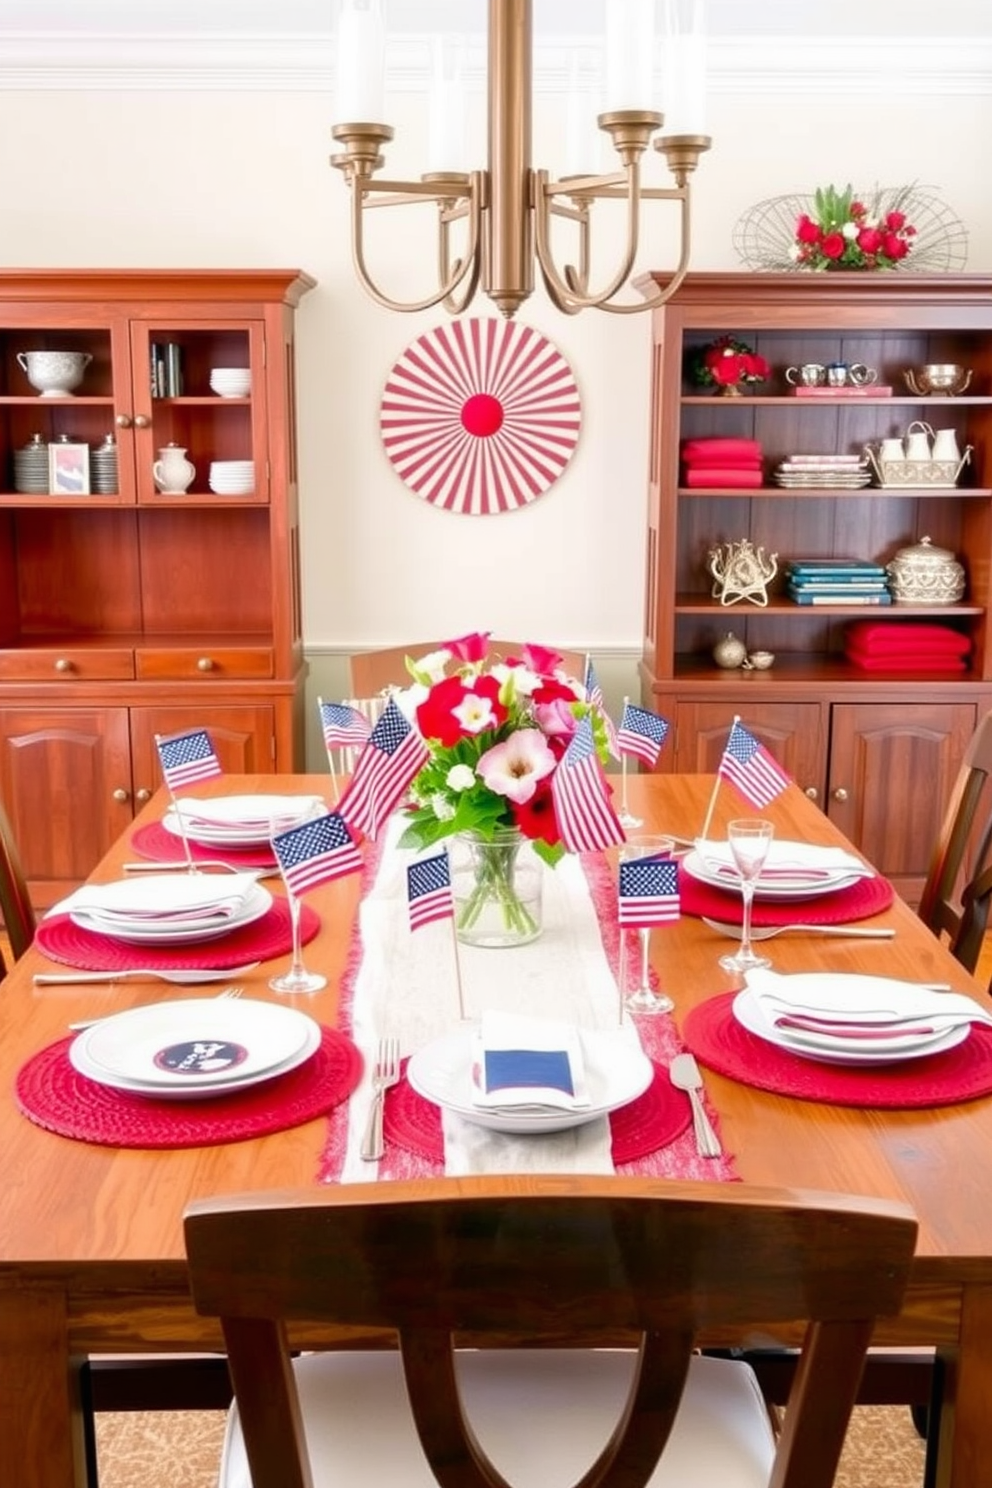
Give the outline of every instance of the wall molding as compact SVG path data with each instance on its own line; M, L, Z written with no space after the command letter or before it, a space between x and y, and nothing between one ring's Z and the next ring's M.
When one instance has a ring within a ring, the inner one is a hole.
M7 90L279 91L332 93L334 45L331 34L104 34L0 32L0 86ZM891 35L843 40L832 37L777 38L715 37L709 43L709 88L712 95L806 96L810 93L902 97L910 103L914 95L986 95L992 92L992 37L900 37ZM599 50L595 38L578 38L567 47L535 44L535 90L540 93L565 93L576 55L592 90L597 84ZM429 38L408 35L389 39L388 87L398 92L426 92L429 75ZM466 86L483 91L485 50L481 41L466 51Z

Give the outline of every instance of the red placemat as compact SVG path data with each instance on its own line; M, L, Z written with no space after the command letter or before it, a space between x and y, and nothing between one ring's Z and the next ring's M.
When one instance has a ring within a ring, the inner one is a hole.
M348 1098L360 1082L364 1058L352 1041L337 1031L324 1026L319 1050L299 1068L237 1093L193 1101L165 1101L136 1096L102 1086L75 1071L68 1058L72 1038L63 1039L34 1055L19 1072L15 1086L17 1103L23 1114L36 1124L64 1137L115 1147L173 1149L220 1144L262 1136L300 1125L324 1114Z
M146 824L135 831L131 839L131 846L138 855L148 859L169 863L186 861L186 853L181 839L167 830L159 820ZM224 862L235 868L264 867L275 867L275 859L268 844L261 844L246 848L216 847L190 842L190 855L194 861Z
M809 899L753 900L752 923L756 926L768 926L798 922L818 924L838 924L869 917L888 909L895 898L892 884L881 875L859 879L848 888ZM683 869L678 877L682 913L741 923L742 902L740 892L721 890L695 879Z
M646 1091L636 1100L610 1114L614 1166L635 1162L669 1144L691 1126L691 1109L687 1095L671 1086L665 1066L655 1063L653 1080ZM444 1147L440 1109L413 1089L405 1079L387 1092L384 1110L384 1134L387 1141L443 1168Z
M223 969L252 961L272 959L291 952L292 935L288 903L284 897L274 897L270 909L253 923L234 930L218 939L192 945L163 947L137 946L89 931L73 923L68 914L56 915L39 923L33 945L52 959L80 969L100 971L119 971L138 966L154 969ZM304 944L313 939L321 925L316 911L304 903L301 907L301 939Z
M867 1108L902 1108L933 1107L954 1104L992 1094L992 1030L975 1025L968 1038L954 1049L894 1065L851 1067L818 1063L781 1050L743 1028L732 1015L734 993L715 996L690 1011L682 1029L687 1047L713 1071L755 1088L800 1099Z

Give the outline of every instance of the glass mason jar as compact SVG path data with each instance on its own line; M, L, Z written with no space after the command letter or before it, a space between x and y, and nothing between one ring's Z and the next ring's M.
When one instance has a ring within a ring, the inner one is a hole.
M451 872L457 937L462 943L489 948L504 948L526 944L537 938L542 928L542 890L544 866L525 837L516 829L500 829L490 841L473 832L455 834L451 848Z

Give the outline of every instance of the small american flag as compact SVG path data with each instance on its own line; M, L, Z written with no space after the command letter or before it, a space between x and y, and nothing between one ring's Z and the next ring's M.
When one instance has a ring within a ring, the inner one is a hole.
M209 735L205 729L197 729L180 734L168 736L155 735L155 739L165 782L171 792L198 781L220 776L222 768L213 748Z
M598 851L627 839L610 802L607 784L596 752L590 719L582 718L565 754L551 777L551 792L563 844L569 852Z
M617 742L622 755L634 755L653 769L670 727L669 722L655 713L632 704L626 701L617 735Z
M616 758L620 757L616 726L606 709L604 695L592 662L591 657L587 656L584 681L585 694L587 703L596 709L603 719L606 731L607 744L611 754Z
M373 838L404 795L410 783L430 757L429 749L419 732L408 722L394 700L390 699L382 715L374 727L358 759L350 781L339 803L340 814L352 829Z
M451 917L454 911L448 854L445 848L430 857L407 865L407 880L410 928L415 930L433 921Z
M677 864L673 859L661 857L647 857L619 863L618 921L621 926L648 927L675 922L680 916Z
M287 889L297 897L310 888L361 869L363 864L361 855L345 823L338 813L330 813L273 836L272 846L278 860Z
M327 750L363 746L371 733L371 724L362 713L347 704L328 702L318 698L318 707L324 743Z
M791 779L765 747L735 719L718 770L718 775L730 781L754 807L764 807L773 800L791 783Z

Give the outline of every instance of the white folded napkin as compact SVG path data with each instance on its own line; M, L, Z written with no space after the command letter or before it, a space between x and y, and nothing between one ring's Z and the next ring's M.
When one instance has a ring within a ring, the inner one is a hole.
M164 924L233 919L244 912L248 898L256 886L253 874L209 875L148 874L105 884L86 884L51 908L49 914L74 912L88 915L105 923L130 924Z
M581 1109L589 1106L579 1029L564 1022L490 1010L482 1016L473 1069L473 1104L483 1109Z
M829 882L841 876L854 875L869 877L874 876L874 870L857 856L841 848L773 838L757 883L778 881ZM712 873L735 883L739 881L739 874L728 842L697 838L696 848L705 867Z
M309 795L259 795L203 798L180 798L175 801L175 809L186 824L222 829L262 829L267 831L270 825L285 827L293 825L318 808L326 809L320 797Z
M747 989L769 1027L835 1046L837 1040L855 1041L925 1038L966 1023L981 1022L992 1026L992 1016L964 994L938 992L923 986L883 977L822 973L783 975L764 969L746 973Z

